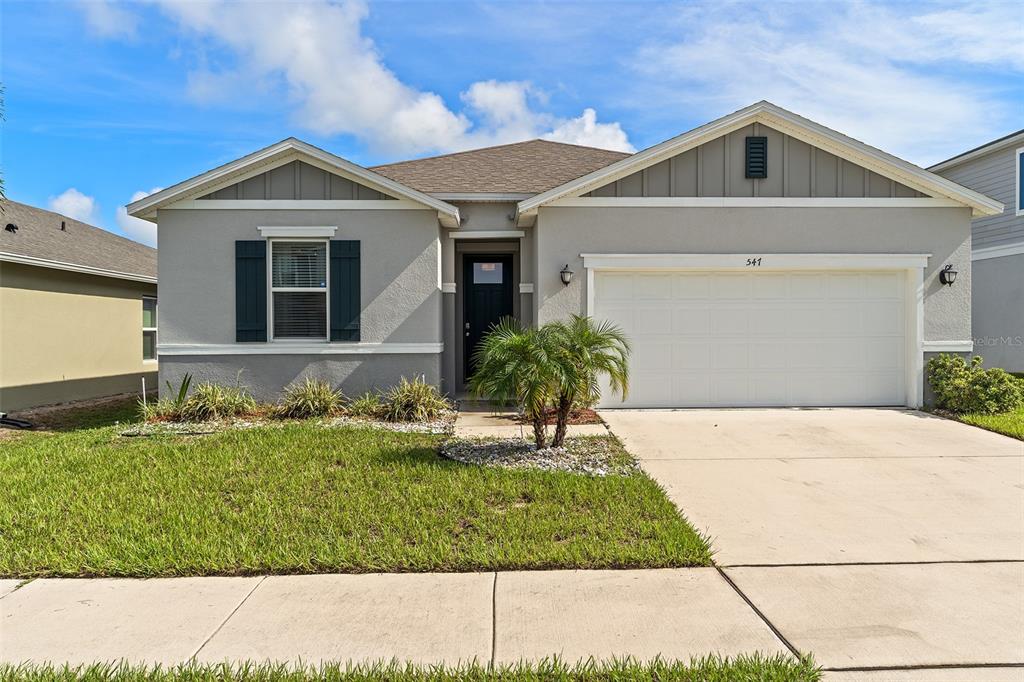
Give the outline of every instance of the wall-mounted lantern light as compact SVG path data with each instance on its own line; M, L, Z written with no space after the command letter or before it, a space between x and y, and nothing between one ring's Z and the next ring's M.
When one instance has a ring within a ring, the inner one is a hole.
M569 265L567 263L560 272L560 277L563 285L568 286L572 279L573 271L569 269Z
M951 287L956 280L958 274L951 264L947 264L939 273L939 278L941 283Z

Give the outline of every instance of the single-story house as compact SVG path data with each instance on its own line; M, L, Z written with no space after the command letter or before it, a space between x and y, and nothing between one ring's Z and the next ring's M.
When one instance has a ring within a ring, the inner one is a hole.
M157 250L63 215L12 201L0 203L0 390L0 412L10 412L42 405L141 391L142 378L155 389L157 377Z
M984 357L986 366L1001 367L1012 372L1024 372L1024 129L956 156L933 166L929 170L957 183L1001 201L1005 208L1000 214L977 216L972 225L972 322L975 353Z
M971 350L971 218L1002 213L1001 203L767 102L760 102L632 155L539 140L365 168L292 137L133 203L128 213L158 223L162 280L161 379L173 382L189 371L199 379L233 383L238 375L258 397L271 398L302 376L320 376L352 396L418 374L455 396L464 391L473 346L494 322L507 314L534 325L576 313L617 322L633 342L630 399L607 406L647 407L817 405L921 405L924 392L924 363L932 352Z

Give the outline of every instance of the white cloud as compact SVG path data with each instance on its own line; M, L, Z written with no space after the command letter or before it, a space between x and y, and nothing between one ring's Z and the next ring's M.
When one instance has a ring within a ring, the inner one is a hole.
M920 6L898 6L894 9L859 3L843 5L814 5L820 12L809 18L805 5L774 5L762 11L731 12L708 6L690 10L687 37L672 43L649 44L639 51L634 64L637 71L649 77L642 87L664 106L686 106L689 111L709 118L766 99L857 138L921 164L937 161L1013 128L1013 112L976 80L935 68L938 61L945 70L958 64L966 68L981 65L1020 68L1024 61L1020 20L1009 16L1014 10L1009 5L969 6L962 9L920 12ZM1016 37L998 40L1006 49L981 48L974 43L991 31Z
M72 187L57 196L49 198L48 205L51 210L82 222L95 225L98 221L98 206L94 197L89 196Z
M115 37L130 38L135 36L138 22L138 16L109 0L80 0L80 5L84 13L87 25L92 33L100 37L108 38Z
M570 137L579 144L611 143L619 149L632 149L619 123L599 123L591 109L576 119L562 119L534 107L545 98L527 82L489 80L472 83L461 96L464 111L451 110L438 94L410 87L385 65L373 42L362 34L362 23L369 12L365 3L357 0L336 3L321 0L299 3L238 3L221 0L199 3L186 0L161 0L161 7L190 34L219 48L227 48L237 63L232 69L215 71L203 66L189 75L189 92L193 98L206 103L221 103L249 81L261 88L278 80L283 83L301 125L322 135L353 134L381 151L398 154L450 151L545 136Z
M126 206L119 206L116 213L117 224L122 234L129 238L144 244L155 247L157 243L157 227L154 223L127 215ZM135 202L164 188L157 187L147 191L137 191L131 197L130 202Z

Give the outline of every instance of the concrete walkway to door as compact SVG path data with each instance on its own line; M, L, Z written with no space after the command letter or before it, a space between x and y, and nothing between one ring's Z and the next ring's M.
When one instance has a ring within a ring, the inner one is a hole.
M722 571L795 651L812 652L820 664L833 669L1005 665L1024 664L1024 443L920 412L892 409L604 411L602 417L696 527L710 533Z

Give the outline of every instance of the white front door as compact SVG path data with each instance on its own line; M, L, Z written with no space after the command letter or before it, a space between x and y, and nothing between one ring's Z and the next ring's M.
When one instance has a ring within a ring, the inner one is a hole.
M763 271L759 272L690 270L683 271L599 270L594 275L593 318L617 323L632 341L630 396L625 403L605 394L603 407L634 407L906 405L907 319L905 270Z

